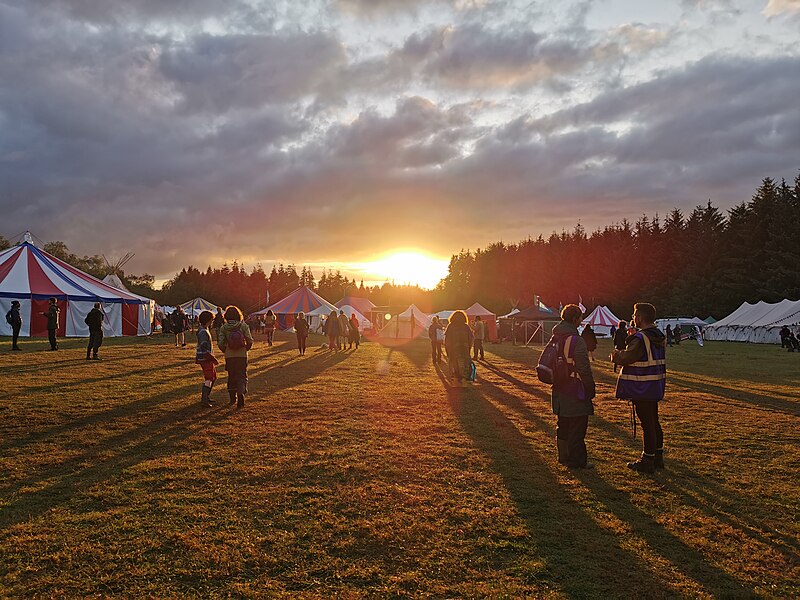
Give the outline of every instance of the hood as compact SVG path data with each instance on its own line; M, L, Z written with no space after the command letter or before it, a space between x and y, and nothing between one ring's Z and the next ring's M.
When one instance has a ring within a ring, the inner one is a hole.
M656 326L652 326L641 330L643 334L647 335L651 342L651 344L662 347L666 345L666 337Z
M226 322L226 323L222 325L221 329L225 329L227 331L232 331L230 330L241 328L243 322L239 321L235 321L237 322Z
M576 326L566 321L560 321L553 329L552 334L555 336L561 336L578 335L578 331Z

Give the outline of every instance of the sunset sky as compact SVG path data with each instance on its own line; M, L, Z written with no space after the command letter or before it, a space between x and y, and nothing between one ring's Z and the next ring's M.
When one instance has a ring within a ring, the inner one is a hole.
M749 198L764 176L794 180L800 166L800 0L740 1L733 0L529 2L482 0L353 0L264 2L257 0L0 0L0 234L10 238L29 228L41 240L62 240L76 254L136 255L127 270L152 273L161 281L182 267L261 262L266 270L277 262L314 266L317 278L326 264L369 282L386 280L388 267L398 281L431 274L459 250L572 228L578 220L588 229L677 207L687 211L708 199L725 208ZM421 252L434 261L413 270L381 261L397 252Z

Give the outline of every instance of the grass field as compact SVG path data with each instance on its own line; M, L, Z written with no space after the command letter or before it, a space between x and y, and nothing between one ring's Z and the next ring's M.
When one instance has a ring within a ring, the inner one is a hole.
M640 452L641 437L632 439L628 405L614 400L610 363L597 359L598 397L587 440L595 471L570 471L557 464L548 389L537 382L532 367L539 353L531 348L489 345L485 362L478 365L479 382L470 388L448 389L430 364L428 344L420 340L392 350L367 342L357 351L334 353L314 347L298 358L292 336L280 335L274 348L258 342L250 358L250 393L244 410L227 408L224 370L216 385L217 408L199 406L200 369L193 363L193 349L178 350L165 339L106 339L100 363L84 361L84 340L65 341L60 352L43 352L47 340L24 341L22 353L8 353L8 339L0 341L0 597L153 596L366 596L640 598L679 597L799 597L800 356L769 346L709 343L702 349L689 342L669 351L668 401L662 406L668 470L653 477L631 473L624 464ZM596 356L607 356L608 342L602 342Z

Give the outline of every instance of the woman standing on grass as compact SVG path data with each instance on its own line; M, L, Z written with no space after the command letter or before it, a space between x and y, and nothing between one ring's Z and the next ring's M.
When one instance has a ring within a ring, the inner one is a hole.
M325 322L324 328L324 332L327 336L329 340L329 349L331 350L338 349L338 337L339 333L338 328L338 318L335 310L332 310Z
M591 325L586 325L581 335L586 345L589 357L591 361L594 361L593 353L597 348L598 343L596 335Z
M353 344L355 344L357 350L360 343L360 338L359 325L357 317L353 313L350 318L348 323L349 327L349 348L347 349L352 349Z
M225 368L228 373L227 389L230 397L230 406L236 402L238 408L244 407L244 400L247 393L247 352L252 348L253 338L250 329L247 324L243 322L243 314L237 306L228 306L225 311L225 323L220 329L218 343L220 350L224 352L225 358Z
M267 337L267 341L269 346L273 346L273 341L274 333L276 326L276 317L272 310L268 310L266 314L263 318L264 331L265 331Z
M462 309L451 314L445 333L445 339L444 343L447 354L451 376L455 378L457 385L462 385L463 381L469 378L472 366L471 355L471 350L473 342L473 335L468 323L467 315Z
M309 325L304 313L303 312L299 312L296 317L294 325L297 339L299 353L301 356L305 354L307 337L308 337Z

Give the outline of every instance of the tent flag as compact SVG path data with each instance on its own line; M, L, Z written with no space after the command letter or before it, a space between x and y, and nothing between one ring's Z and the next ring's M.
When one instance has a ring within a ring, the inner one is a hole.
M586 313L587 311L586 307L585 307L582 302L582 298L579 294L579 301L578 305L581 310L582 313Z
M138 335L149 335L154 308L153 300L116 288L80 270L35 246L27 234L23 242L0 252L0 310L5 315L14 300L19 301L23 324L20 334L24 336L43 337L47 335L46 322L40 313L46 310L49 298L54 296L61 311L58 335L69 337L88 337L88 327L83 320L97 301L105 314L104 331L105 336ZM0 335L11 335L11 327L4 319L0 319Z

